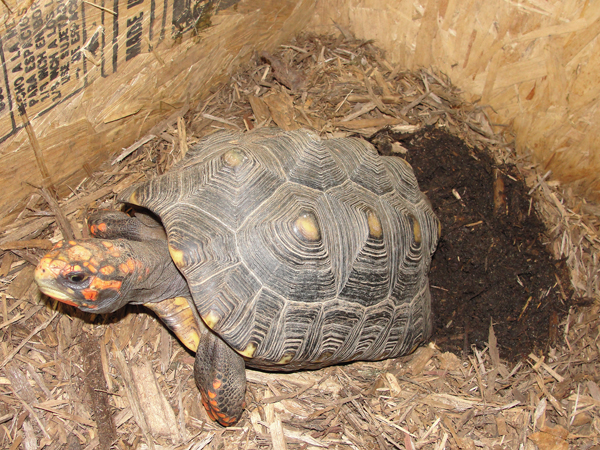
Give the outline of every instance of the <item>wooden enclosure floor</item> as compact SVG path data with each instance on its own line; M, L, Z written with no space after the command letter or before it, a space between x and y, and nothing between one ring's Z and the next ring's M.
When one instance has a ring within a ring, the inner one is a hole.
M356 41L342 29L339 36L300 36L273 55L262 54L223 85L215 87L200 105L165 106L165 121L81 183L72 187L73 195L54 203L50 194L35 194L12 227L1 231L0 298L0 448L65 449L371 449L597 449L600 444L599 306L598 301L599 208L569 194L568 190L549 180L541 167L514 153L510 135L499 135L486 118L486 106L466 104L444 75L430 71L411 73L390 65L373 43ZM220 128L239 129L274 125L284 128L308 127L333 136L359 135L370 139L381 151L401 154L414 165L417 175L443 222L442 241L431 272L438 327L432 341L407 357L373 363L362 362L291 374L276 374L248 371L247 409L236 427L225 429L208 421L192 378L193 357L145 307L128 307L110 316L90 316L41 296L33 282L33 267L49 247L64 236L86 237L85 216L94 208L114 206L115 194L137 181L166 172L198 139ZM524 267L505 259L511 249L526 257ZM504 315L496 310L499 296L509 302ZM585 300L592 305L569 307L572 300ZM475 266L483 267L481 282L474 278ZM485 194L487 203L476 203L474 194ZM483 230L492 233L492 242L484 241ZM547 227L543 234L535 210Z

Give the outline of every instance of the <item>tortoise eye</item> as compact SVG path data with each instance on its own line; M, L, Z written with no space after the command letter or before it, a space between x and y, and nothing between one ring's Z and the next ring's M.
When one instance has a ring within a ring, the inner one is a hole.
M70 282L77 284L81 283L87 280L88 278L87 274L86 274L82 272L72 272L74 273L70 273L67 277Z

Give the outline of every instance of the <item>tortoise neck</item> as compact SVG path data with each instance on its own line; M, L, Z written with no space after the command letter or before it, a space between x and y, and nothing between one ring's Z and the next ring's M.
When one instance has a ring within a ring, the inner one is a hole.
M129 303L136 304L152 303L175 297L181 297L192 298L186 280L171 259L166 241L158 240L140 242L128 241L132 249L140 263L132 277Z

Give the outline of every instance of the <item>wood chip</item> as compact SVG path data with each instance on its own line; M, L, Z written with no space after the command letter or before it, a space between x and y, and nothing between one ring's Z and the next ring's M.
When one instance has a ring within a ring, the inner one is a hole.
M34 282L34 277L35 267L31 265L26 265L18 274L7 289L7 293L14 298L21 299L26 293Z

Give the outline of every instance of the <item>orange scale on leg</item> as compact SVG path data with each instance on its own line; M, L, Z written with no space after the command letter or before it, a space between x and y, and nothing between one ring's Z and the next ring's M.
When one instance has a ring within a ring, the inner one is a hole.
M208 392L208 397L212 399L216 398L217 396L216 392L214 392L210 390Z
M222 425L226 426L230 426L236 423L237 421L238 420L234 417L229 417L224 415L222 416L226 416L220 421Z
M102 232L106 232L107 231L107 227L106 223L101 223L97 225L98 230Z

